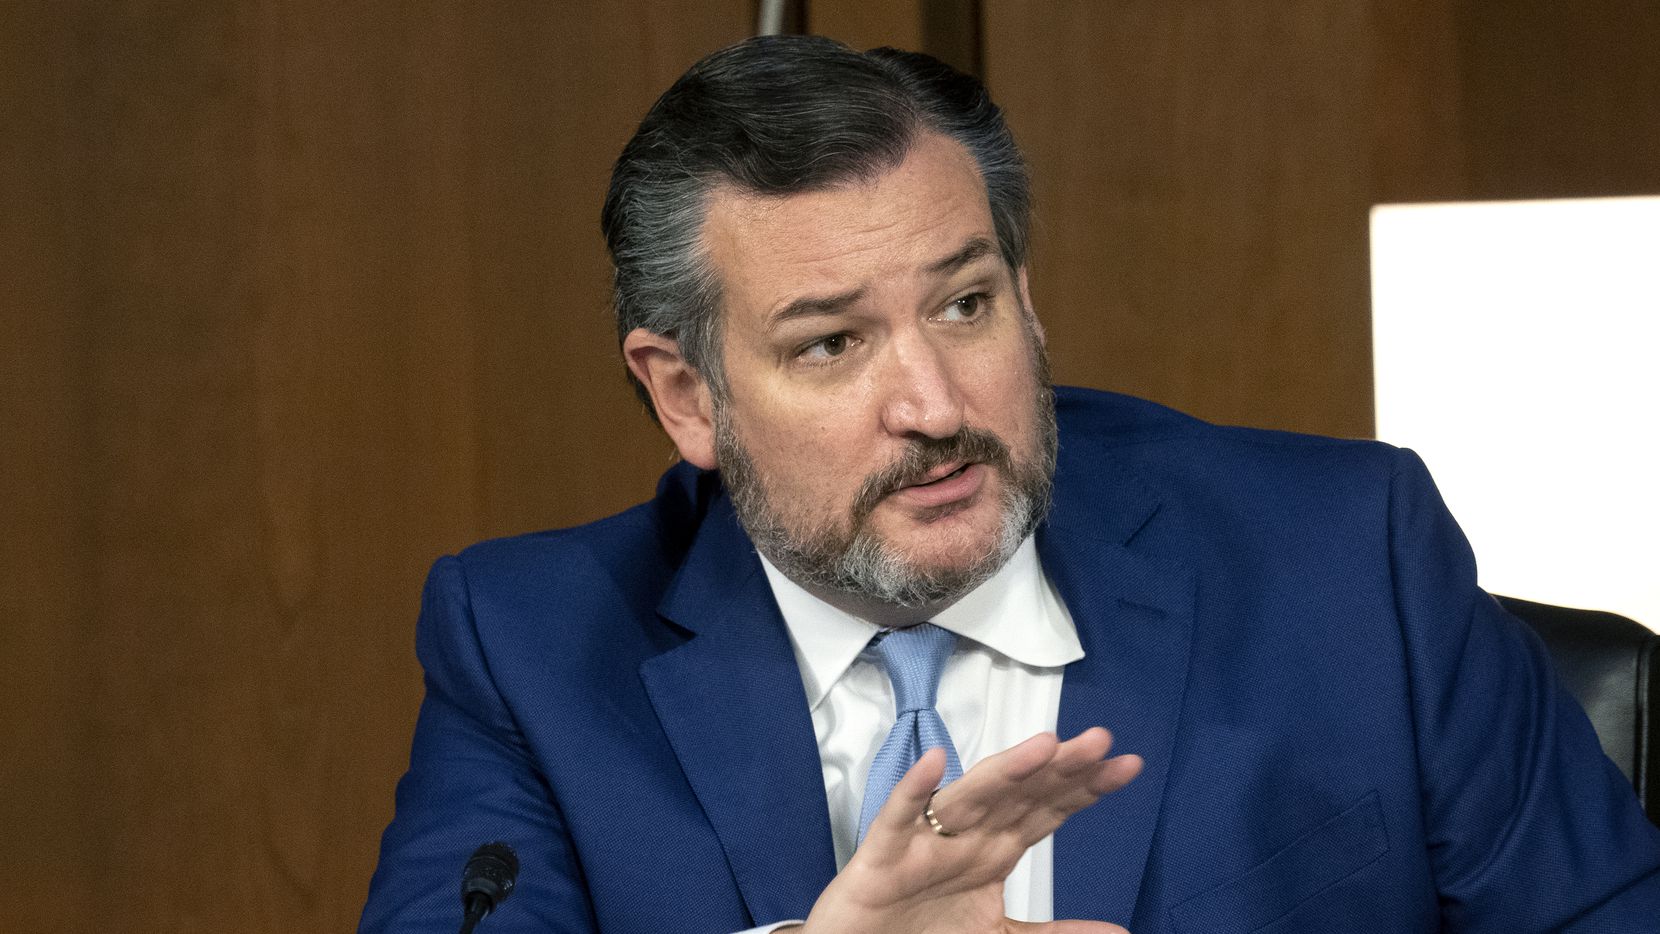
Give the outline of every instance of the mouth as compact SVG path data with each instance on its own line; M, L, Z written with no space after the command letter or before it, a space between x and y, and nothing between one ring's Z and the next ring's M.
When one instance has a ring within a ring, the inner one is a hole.
M929 472L915 482L901 487L892 494L894 502L904 508L923 509L958 508L974 501L987 479L987 467L976 461L960 461L945 464Z
M928 472L921 480L902 486L901 489L916 488L924 488L945 482L960 476L973 465L973 462L958 462L954 464L948 463Z
M852 512L859 523L885 501L911 510L963 506L975 501L984 485L998 473L1010 471L1009 450L997 436L987 431L965 428L949 438L913 442L887 467L866 478L855 497Z

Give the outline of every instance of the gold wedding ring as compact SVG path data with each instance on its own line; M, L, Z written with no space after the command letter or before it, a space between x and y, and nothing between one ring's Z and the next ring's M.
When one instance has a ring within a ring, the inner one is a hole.
M936 788L929 796L924 816L934 832L943 837L957 836L957 832L945 828L938 819L934 811L933 804L934 796L942 789Z

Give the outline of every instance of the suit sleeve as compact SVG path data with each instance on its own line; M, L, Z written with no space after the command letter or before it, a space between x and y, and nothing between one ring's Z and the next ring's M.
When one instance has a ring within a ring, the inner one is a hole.
M518 888L486 922L492 934L535 931L590 932L596 929L577 859L550 791L524 744L519 727L498 693L478 641L462 560L447 556L436 563L427 579L417 631L417 653L425 674L425 694L416 727L409 769L397 786L395 817L383 835L379 860L359 929L360 934L454 932L462 919L459 884L462 867L479 844L500 840L513 846L521 862Z
M1426 833L1445 926L1457 932L1630 931L1660 930L1660 833L1643 815L1630 784L1604 755L1587 717L1557 680L1541 640L1476 586L1474 557L1417 456L1401 451L1391 483L1389 542L1397 615L1405 637Z

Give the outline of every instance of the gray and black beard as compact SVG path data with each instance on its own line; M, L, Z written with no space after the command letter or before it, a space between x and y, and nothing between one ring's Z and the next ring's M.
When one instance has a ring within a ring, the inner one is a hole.
M784 574L805 588L817 587L897 607L913 608L953 602L995 574L1042 521L1050 505L1058 441L1053 394L1040 349L1038 353L1039 387L1036 401L1037 458L1031 463L1015 463L1005 442L989 431L966 427L948 438L914 440L897 461L867 478L856 493L845 531L832 522L805 529L791 528L774 505L752 459L737 437L723 402L714 405L716 461L738 517L756 547ZM1002 479L1000 530L985 552L961 568L931 569L910 561L868 527L867 520L882 498L901 487L924 481L929 473L945 464L976 461L997 471Z

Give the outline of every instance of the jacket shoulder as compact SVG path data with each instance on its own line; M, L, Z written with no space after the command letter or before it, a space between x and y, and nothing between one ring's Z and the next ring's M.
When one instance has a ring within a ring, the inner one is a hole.
M1190 457L1200 449L1247 459L1311 458L1316 460L1353 459L1368 463L1403 460L1416 462L1415 456L1387 444L1369 439L1350 439L1276 430L1215 424L1154 402L1112 392L1074 387L1056 387L1057 413L1065 442L1082 443L1098 449L1122 449L1144 446L1156 451L1162 446Z
M1411 452L1374 440L1336 438L1273 430L1216 425L1151 402L1104 392L1070 389L1057 392L1057 415L1061 425L1061 449L1057 483L1088 484L1096 497L1108 479L1140 487L1148 499L1165 503L1205 529L1328 530L1355 528L1356 523L1379 522L1387 513L1391 487L1399 473L1429 482L1420 460Z
M597 610L610 617L620 610L638 615L650 615L684 559L710 505L719 491L718 476L679 462L661 477L654 498L620 513L582 525L488 540L471 545L456 555L474 612L481 621L533 618L544 619L553 614L569 619L594 619Z

